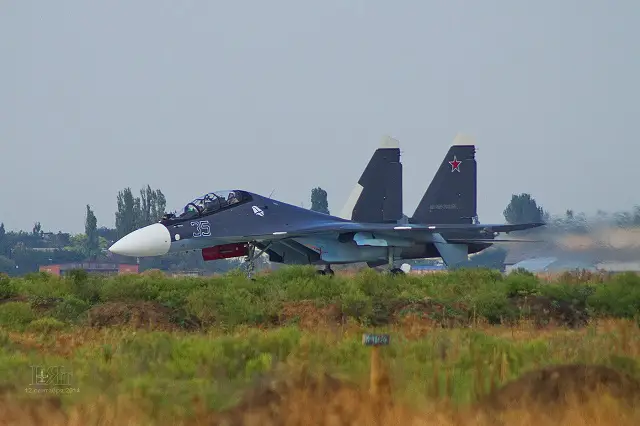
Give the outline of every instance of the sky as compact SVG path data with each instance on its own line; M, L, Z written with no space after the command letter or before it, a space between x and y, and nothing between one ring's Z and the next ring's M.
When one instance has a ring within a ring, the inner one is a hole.
M148 184L163 191L170 209L179 208L203 193L224 189L244 189L310 208L310 190L318 185L328 192L329 209L338 215L380 139L386 134L400 140L404 173L404 211L411 215L457 133L471 134L476 139L478 168L478 213L481 222L504 223L503 211L513 194L529 192L546 211L559 215L569 208L587 213L628 209L640 203L640 170L633 165L640 154L636 126L640 93L640 4L637 0L443 1L323 0L222 1L110 0L105 2L4 0L0 7L0 219L8 230L30 230L38 220L45 231L83 232L86 204L92 207L100 225L114 227L117 191L129 186L136 192Z

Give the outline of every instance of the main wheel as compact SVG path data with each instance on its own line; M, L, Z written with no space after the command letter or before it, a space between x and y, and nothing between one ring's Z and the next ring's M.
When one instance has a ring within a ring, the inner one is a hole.
M389 271L392 275L404 275L405 273L402 269L398 268L394 268Z

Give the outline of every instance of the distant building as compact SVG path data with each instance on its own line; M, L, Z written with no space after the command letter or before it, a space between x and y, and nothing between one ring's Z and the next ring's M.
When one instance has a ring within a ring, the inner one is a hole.
M84 270L90 273L104 275L137 274L139 273L139 265L135 264L122 264L106 263L84 262L75 262L75 263L44 265L38 269L42 272L48 272L60 276L71 270Z

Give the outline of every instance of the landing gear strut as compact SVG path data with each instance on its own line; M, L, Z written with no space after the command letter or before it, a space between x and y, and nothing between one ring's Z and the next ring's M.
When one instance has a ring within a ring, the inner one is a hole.
M334 271L331 269L330 264L326 264L324 269L317 270L317 273L320 275L328 275L332 276L334 275Z
M405 273L402 269L394 267L394 263L395 259L394 258L393 247L388 247L388 261L389 273L393 275L401 275Z
M246 274L248 279L253 279L253 274L255 267L255 245L249 242L248 247L248 254L245 259L246 267Z
M265 252L272 243L267 244L256 256L255 252L256 246L254 242L248 242L248 254L245 259L246 267L246 273L248 279L254 280L253 275L255 268L255 260Z

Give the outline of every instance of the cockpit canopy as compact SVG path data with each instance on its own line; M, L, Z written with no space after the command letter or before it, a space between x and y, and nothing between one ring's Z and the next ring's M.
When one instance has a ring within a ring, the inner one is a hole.
M248 201L250 197L246 192L238 190L222 190L208 193L191 201L176 215L170 215L165 219L182 219L193 218L214 213L241 203Z

